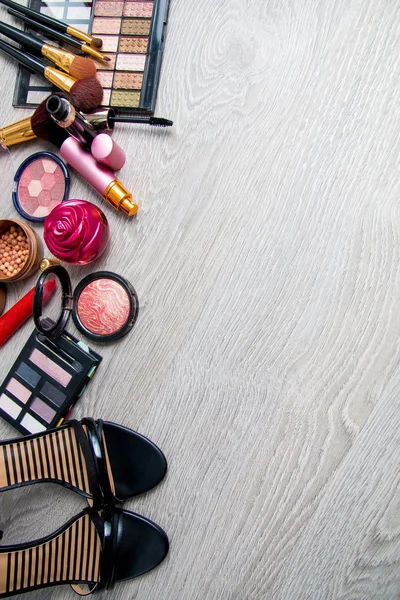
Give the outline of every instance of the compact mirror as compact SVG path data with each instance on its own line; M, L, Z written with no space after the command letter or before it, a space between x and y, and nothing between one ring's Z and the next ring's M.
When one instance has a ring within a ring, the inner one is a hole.
M67 271L60 265L48 267L41 275L36 285L34 294L33 307L34 322L37 330L48 338L54 339L60 336L65 328L70 316L73 303L71 282Z

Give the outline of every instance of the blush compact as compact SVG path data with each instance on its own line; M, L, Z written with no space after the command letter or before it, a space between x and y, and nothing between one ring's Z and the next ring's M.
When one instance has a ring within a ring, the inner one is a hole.
M102 271L88 275L75 288L72 314L73 320L77 328L88 338L99 342L114 341L126 335L132 328L137 318L139 307L138 297L133 287L126 279L114 273L106 271Z
M34 299L34 315L36 327L40 328L41 318L50 319L53 324L47 335L51 337L58 336L64 329L71 314L77 329L89 339L99 342L114 341L124 336L131 330L137 319L139 308L139 303L137 295L132 285L124 277L108 271L103 271L92 273L81 280L73 292L68 272L60 264L48 268L44 271L38 283ZM57 279L57 293L53 297L51 303L44 308L42 300L43 294L42 290L45 282L54 277Z
M69 190L69 174L67 168L62 160L54 154L49 152L38 152L30 156L21 163L15 175L12 194L14 206L21 216L32 222L42 222L51 212L56 207L67 199Z

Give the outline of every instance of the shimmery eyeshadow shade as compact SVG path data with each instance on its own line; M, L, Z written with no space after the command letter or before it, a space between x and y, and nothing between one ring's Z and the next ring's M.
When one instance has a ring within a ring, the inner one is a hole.
M124 9L124 16L133 17L148 17L148 18L152 16L153 8L153 2L126 2Z
M22 362L17 369L16 374L33 387L35 387L42 377L35 371L29 367L26 363Z
M110 18L105 18L95 17L92 28L92 33L95 34L99 33L110 34L119 34L120 30L121 19L117 18L114 19Z
M48 423L50 423L56 414L56 411L47 404L40 399L41 398L36 397L30 405L30 409L38 415L45 421Z
M0 408L13 418L16 419L22 410L20 406L19 406L5 394L0 395Z
M142 86L143 74L139 73L130 73L124 72L126 73L116 73L114 77L114 83L113 81L114 88L129 89L135 90L140 90Z
M143 71L145 66L146 56L138 54L120 54L117 56L116 67L118 70L135 71Z
M48 357L39 350L35 348L28 359L35 364L52 378L65 387L66 387L72 378L72 375L70 374Z
M46 430L46 427L29 414L27 412L21 421L21 425L27 430L31 433L38 433Z
M147 52L148 42L148 38L134 37L120 37L119 52L126 53L126 52L135 53L141 53L145 54Z
M28 389L14 378L11 378L7 385L6 389L14 396L23 403L26 403L31 395L31 391Z
M113 74L112 72L102 71L97 74L97 78L103 88L106 87L110 88L113 82Z
M43 396L53 404L59 407L61 407L66 398L65 394L56 388L49 382L45 382L40 391L41 395Z
M111 106L132 107L138 107L140 102L140 92L116 91L112 91L111 98Z
M128 294L121 284L111 279L102 278L89 283L83 290L80 295L77 305L77 310L78 316L83 326L89 331L97 335L108 336L116 333L126 325L129 316L130 308L130 302Z
M110 17L122 16L123 6L123 2L118 1L114 2L107 2L99 1L101 2L96 2L95 7L95 16L112 16ZM103 46L101 50L104 50Z
M118 44L119 38L118 36L113 36L102 35L98 36L103 42L101 50L105 53L110 52L116 52L118 48Z
M127 19L123 19L121 27L121 33L125 35L149 35L150 29L150 20L143 20Z

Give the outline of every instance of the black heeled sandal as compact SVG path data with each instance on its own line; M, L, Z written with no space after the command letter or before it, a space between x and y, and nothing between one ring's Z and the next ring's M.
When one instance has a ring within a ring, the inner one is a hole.
M134 513L111 507L100 515L94 510L89 508L77 515L53 534L30 543L0 547L0 598L57 585L68 584L80 595L88 595L104 589L111 589L114 583L134 578L155 568L165 557L168 552L169 544L166 534L159 526L147 519ZM82 585L89 585L89 591L82 590Z
M167 463L165 457L159 448L145 437L129 429L114 423L87 418L80 421L72 420L57 428L22 438L0 442L0 491L40 482L54 482L69 488L86 497L90 505L97 509L110 505L114 505L127 499L150 490L162 480L167 470Z

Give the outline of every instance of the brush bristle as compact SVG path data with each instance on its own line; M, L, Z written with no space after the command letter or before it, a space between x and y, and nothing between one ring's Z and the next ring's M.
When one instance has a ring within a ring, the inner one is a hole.
M36 109L31 118L31 126L32 130L37 137L41 139L47 140L59 147L69 134L54 122L50 115L47 111L46 107L47 97Z
M103 43L101 39L96 37L92 37L92 41L91 45L92 45L96 48L101 48Z
M78 80L85 78L96 77L97 72L96 67L94 63L91 59L79 56L76 56L72 62L70 67L69 74L73 77Z
M70 91L71 102L77 109L83 112L91 112L100 106L103 98L103 89L97 78L85 78L75 82Z

